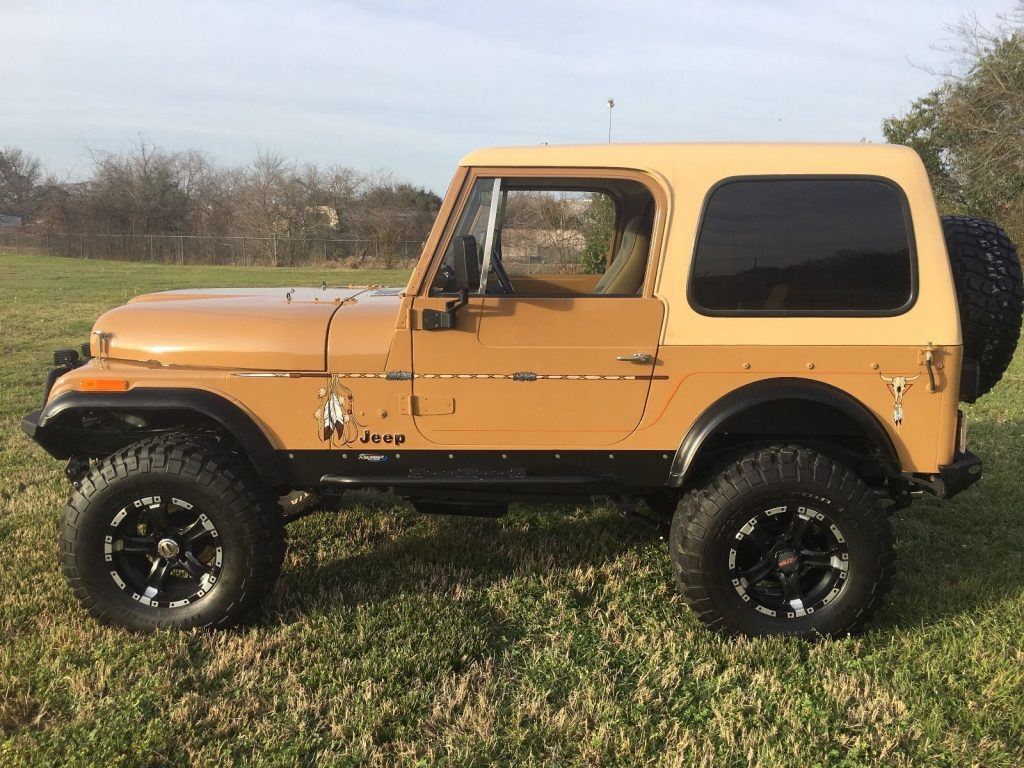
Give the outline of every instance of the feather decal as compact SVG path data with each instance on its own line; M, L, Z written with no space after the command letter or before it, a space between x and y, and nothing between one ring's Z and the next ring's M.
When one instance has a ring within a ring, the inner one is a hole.
M314 412L318 434L321 440L334 446L350 443L355 437L358 425L353 414L353 393L349 388L342 384L339 376L331 375L328 385L319 389L317 393L321 406Z

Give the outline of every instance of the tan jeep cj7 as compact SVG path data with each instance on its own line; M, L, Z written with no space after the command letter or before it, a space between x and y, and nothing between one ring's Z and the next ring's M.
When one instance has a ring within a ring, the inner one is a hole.
M422 255L405 290L368 287L180 290L142 296L101 316L84 351L59 350L41 409L24 418L24 430L56 458L66 459L73 490L61 525L60 558L71 589L95 617L134 629L236 624L272 588L285 552L284 525L303 511L281 499L305 491L325 502L349 488L391 489L428 513L501 515L509 503L609 496L621 510L671 522L670 553L679 586L694 614L710 628L744 634L838 635L858 630L879 605L895 570L890 514L922 490L947 499L980 479L981 460L967 450L960 401L972 402L996 385L1013 355L1021 324L1021 269L1014 247L999 227L981 219L939 216L922 162L912 150L896 146L675 144L488 149L472 153L459 166Z

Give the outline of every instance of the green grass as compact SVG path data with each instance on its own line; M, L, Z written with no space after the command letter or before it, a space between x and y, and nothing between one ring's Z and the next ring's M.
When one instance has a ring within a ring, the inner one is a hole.
M813 644L782 640L725 640L701 630L674 592L665 543L607 507L519 508L497 521L419 517L401 500L367 494L347 496L341 514L311 517L291 526L289 551L278 589L263 613L244 631L139 635L95 625L74 603L57 570L56 526L67 492L60 466L22 435L18 420L36 406L52 349L83 341L98 313L141 291L190 286L368 282L403 284L404 273L157 266L0 255L0 765L272 764L802 766L1016 766L1024 762L1024 485L1020 465L1024 443L1024 361L1019 357L1002 384L972 410L972 447L987 461L984 481L948 504L925 499L897 516L900 568L890 603L862 637Z

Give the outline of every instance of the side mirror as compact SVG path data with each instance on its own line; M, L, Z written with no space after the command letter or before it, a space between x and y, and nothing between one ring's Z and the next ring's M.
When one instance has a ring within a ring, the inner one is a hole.
M456 285L459 292L459 298L446 302L444 311L425 309L422 314L422 327L426 330L440 330L456 328L456 312L468 303L469 291L478 288L480 280L480 268L476 240L474 236L459 236L454 243L453 264Z

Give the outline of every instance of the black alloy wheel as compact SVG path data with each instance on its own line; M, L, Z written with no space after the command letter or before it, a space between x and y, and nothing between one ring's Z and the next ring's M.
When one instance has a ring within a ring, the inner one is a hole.
M224 554L219 532L207 515L190 502L175 497L147 496L133 501L118 511L112 519L104 540L104 556L111 565L110 575L119 588L131 594L133 600L152 607L171 608L186 606L206 595L216 583L222 568Z
M793 501L764 510L744 523L736 532L729 550L729 569L730 579L738 595L756 610L770 616L801 617L821 609L839 596L849 576L850 560L846 539L839 527L822 513L797 501Z

